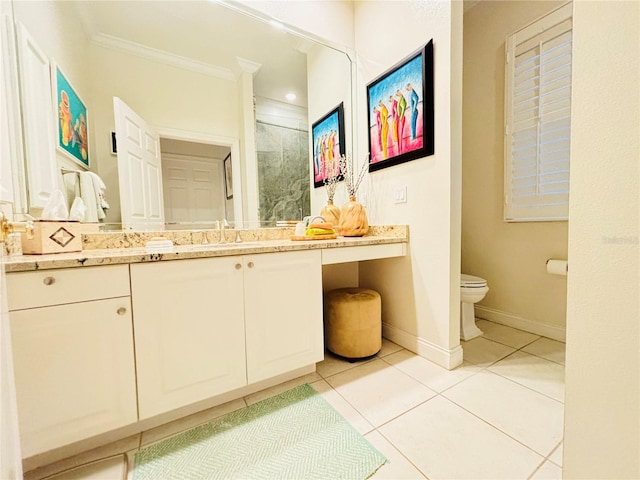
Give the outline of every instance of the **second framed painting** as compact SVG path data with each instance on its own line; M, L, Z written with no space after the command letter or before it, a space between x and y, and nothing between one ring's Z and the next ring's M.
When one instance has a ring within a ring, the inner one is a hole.
M340 171L340 157L345 154L344 106L341 102L337 107L328 113L312 125L313 170L314 172L314 188L323 187L325 180L334 173L340 180L344 179Z
M434 99L433 76L433 41L431 40L421 49L384 73L367 86L368 137L369 153L369 171L374 171L434 154Z

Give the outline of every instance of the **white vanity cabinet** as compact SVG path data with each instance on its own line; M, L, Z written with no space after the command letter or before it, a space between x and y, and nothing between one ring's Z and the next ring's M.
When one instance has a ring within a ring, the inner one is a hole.
M261 254L244 257L244 286L248 384L253 383L321 361L324 355L323 335L322 274L320 249L294 252Z
M23 456L27 457L135 422L137 417L133 339L128 265L110 266L7 274L8 301L10 312L19 421Z
M131 275L134 315L139 407L140 419L148 418L246 385L245 337L243 295L243 272L242 257L231 256L131 265Z
M220 394L318 362L323 359L321 265L320 250L222 257L131 265L140 420Z
M323 265L405 255L405 245L368 245L326 249L300 243L301 250L291 250L288 240L280 252L278 244L264 253L242 253L234 243L223 253L217 245L211 247L220 257L181 258L179 250L158 262L136 252L126 257L105 255L106 263L115 259L128 262L119 265L79 266L86 260L102 261L102 257L89 255L60 261L59 265L69 263L68 268L50 268L46 263L49 255L23 261L30 270L7 273L7 283L22 451L26 459L57 448L54 457L65 451L64 446L76 449L82 440L108 441L174 416L188 414L213 403L239 397L307 373L324 357L322 287Z

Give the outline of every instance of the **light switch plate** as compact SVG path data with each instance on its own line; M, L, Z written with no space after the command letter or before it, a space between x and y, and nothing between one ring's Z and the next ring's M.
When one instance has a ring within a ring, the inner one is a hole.
M394 203L398 204L401 203L406 203L407 201L407 187L406 185L404 186L399 186L394 188L393 195Z

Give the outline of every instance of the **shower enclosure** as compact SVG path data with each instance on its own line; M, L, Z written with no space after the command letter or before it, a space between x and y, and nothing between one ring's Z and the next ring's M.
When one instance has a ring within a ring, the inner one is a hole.
M256 124L256 138L259 193L259 215L262 226L275 226L277 220L299 220L310 214L309 140L308 131L304 128L295 128L276 125L258 120Z

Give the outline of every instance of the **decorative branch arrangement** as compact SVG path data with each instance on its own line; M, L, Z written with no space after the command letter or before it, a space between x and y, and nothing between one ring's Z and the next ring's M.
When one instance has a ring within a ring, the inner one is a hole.
M338 183L341 180L340 175L340 171L341 161L334 161L328 162L324 161L323 171L327 172L327 176L324 180L327 196L329 201L332 202L333 200Z
M343 155L340 159L341 170L343 174L346 188L350 198L348 202L341 208L339 227L339 232L342 236L349 237L353 237L366 235L369 229L368 220L364 206L355 199L356 193L368 169L368 162L364 162L360 170L357 174L354 170L353 161L351 157Z
M340 159L340 168L343 174L348 194L350 198L355 197L358 189L363 179L365 174L368 170L368 162L364 162L356 177L353 167L353 159L347 155L342 155Z

